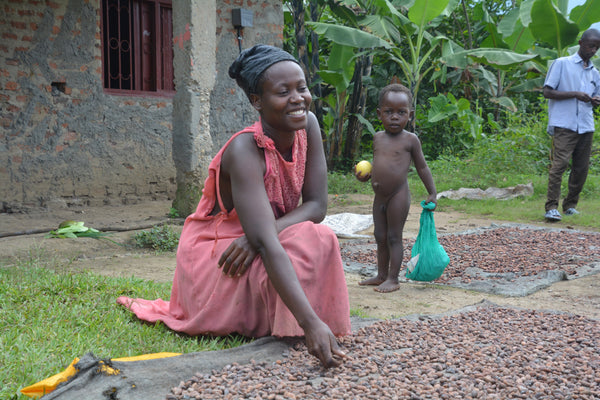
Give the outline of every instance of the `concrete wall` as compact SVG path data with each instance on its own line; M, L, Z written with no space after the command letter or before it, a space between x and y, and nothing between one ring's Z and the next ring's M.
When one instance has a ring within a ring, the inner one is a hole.
M174 12L174 26L185 27L185 30L176 34L175 61L174 59L177 93L174 99L173 132L173 148L174 160L177 170L177 191L173 205L182 216L193 212L201 195L200 191L207 174L207 167L215 153L236 132L258 120L258 114L250 105L244 93L228 75L228 69L239 53L238 33L232 22L232 8L241 8L251 11L253 15L253 25L243 29L242 49L258 43L264 43L282 46L283 19L282 2L278 0L266 0L261 2L245 1L233 3L227 0L192 0Z
M0 19L0 176L0 208L10 211L34 207L62 207L72 205L93 205L131 203L146 199L171 198L174 192L175 170L171 155L171 130L172 98L118 96L105 94L102 87L102 78L99 1L70 0L40 1L0 0L2 12Z
M0 201L0 213L39 207L64 207L74 205L124 204L156 199L174 199L177 186L193 184L201 188L209 161L224 142L234 133L255 120L258 116L226 71L239 52L236 32L231 22L231 8L244 8L253 11L253 27L244 28L244 48L260 42L281 46L283 18L281 0L250 1L206 0L173 0L176 97L120 96L105 93L102 87L102 74L99 0L0 0Z
M256 2L251 0L236 2L232 6L230 1L217 0L217 43L216 84L211 97L211 129L215 143L219 148L234 133L255 122L258 118L258 113L251 107L245 94L228 75L228 68L239 53L237 34L231 23L231 8L243 8L253 12L253 26L243 29L242 49L248 48L260 43L282 47L283 39L283 17L282 0L265 0Z

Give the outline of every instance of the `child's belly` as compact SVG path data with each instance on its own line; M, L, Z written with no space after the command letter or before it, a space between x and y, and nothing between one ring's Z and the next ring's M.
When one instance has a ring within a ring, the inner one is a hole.
M371 178L371 182L374 192L377 196L381 196L387 198L397 193L403 189L407 189L408 183L406 178L406 174L388 169L383 171L373 168Z

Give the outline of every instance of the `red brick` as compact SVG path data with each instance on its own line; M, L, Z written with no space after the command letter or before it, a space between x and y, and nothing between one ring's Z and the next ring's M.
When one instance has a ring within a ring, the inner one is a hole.
M5 61L7 65L17 66L21 64L19 59L9 59Z
M7 108L8 111L12 113L18 113L20 111L20 107L13 105L9 105Z
M16 34L6 32L2 34L2 37L6 39L10 39L15 40L18 38Z
M28 35L24 35L21 40L24 41L30 42L33 41L33 37Z
M25 95L17 95L16 98L16 100L22 103L25 103L28 99L29 98Z
M88 67L87 65L83 65L80 67L80 71L83 72L87 71Z
M56 26L54 26L52 27L52 31L54 34L58 34L60 31L60 27Z
M20 29L26 29L26 23L21 21L11 21L11 25L13 28Z
M17 90L18 86L17 82L13 81L8 81L10 82L6 82L5 89L8 90Z

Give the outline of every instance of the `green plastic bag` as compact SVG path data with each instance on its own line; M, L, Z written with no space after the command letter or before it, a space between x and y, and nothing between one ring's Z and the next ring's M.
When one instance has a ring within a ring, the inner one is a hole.
M409 267L406 273L406 277L412 280L419 281L432 281L440 277L448 264L450 260L442 245L438 242L433 215L433 210L435 206L434 202L427 203L422 200L421 205L423 209L421 214L419 232L411 252L411 259L409 263Z

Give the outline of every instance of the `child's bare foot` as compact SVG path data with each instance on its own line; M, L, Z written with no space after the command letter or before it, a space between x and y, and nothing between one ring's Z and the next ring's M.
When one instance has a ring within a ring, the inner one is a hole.
M398 282L396 281L386 280L386 281L382 283L374 289L376 291L381 293L385 293L392 292L398 290L400 286Z
M359 282L359 285L371 285L378 286L385 282L385 279L380 278L377 276L375 276L375 277L363 280L364 281Z

